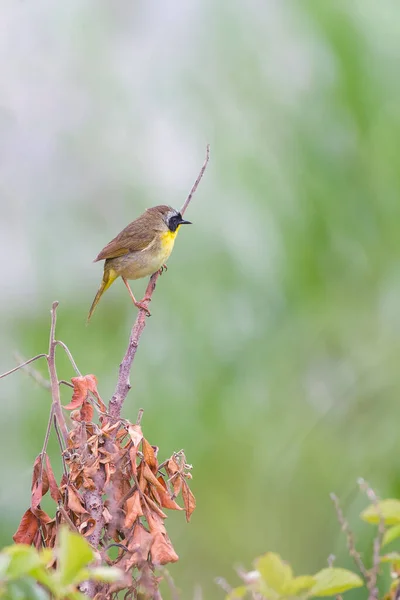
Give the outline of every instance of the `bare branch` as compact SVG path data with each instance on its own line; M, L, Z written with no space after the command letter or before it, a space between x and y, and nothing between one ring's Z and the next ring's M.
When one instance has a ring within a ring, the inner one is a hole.
M330 496L335 508L338 520L342 530L345 534L347 538L347 547L350 555L353 559L358 569L366 581L369 579L368 572L362 560L360 553L356 550L355 543L354 535L350 528L348 523L344 516L340 506L338 497L335 494L331 493Z
M65 343L59 340L55 341L55 345L57 345L63 348L67 355L73 367L73 368L78 376L82 376L82 375L77 366L75 360L74 360L70 351Z
M206 158L201 169L199 174L187 198L180 211L181 215L183 216L193 196L196 191L199 184L203 176L207 166L209 159L209 154L210 146L211 145L207 144L206 151Z
M367 482L362 477L358 481L360 488L366 494L368 498L374 505L379 516L378 531L373 543L373 563L371 568L368 572L368 580L367 585L369 592L368 600L377 600L379 596L379 591L377 585L377 580L380 568L380 555L385 529L385 524L379 503L379 499L375 492Z
M167 583L171 593L171 600L180 600L181 596L179 592L171 575L166 567L162 567L161 571Z
M47 355L44 353L42 353L28 360L14 368L0 375L0 379L5 377L15 372L20 369L25 367L31 363L39 359L39 358L46 357L47 359Z
M65 445L67 445L68 435L68 431L63 413L62 412L59 386L55 363L55 351L57 343L55 339L56 317L56 310L59 302L53 302L51 313L51 326L49 344L49 353L47 359L51 385L52 405L50 422L53 414L56 416Z
M59 380L59 385L61 385L62 384L71 388L74 389L74 388L73 384L67 381L63 380Z
M50 389L50 382L35 368L25 364L25 366L23 369L32 379L42 387L46 389ZM26 358L16 351L14 354L16 359L18 363L26 363Z

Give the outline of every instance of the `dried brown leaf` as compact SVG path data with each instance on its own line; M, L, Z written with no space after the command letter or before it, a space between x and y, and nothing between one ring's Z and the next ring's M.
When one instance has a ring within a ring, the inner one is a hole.
M138 517L143 516L143 512L142 510L139 492L136 490L132 496L126 501L126 516L124 524L126 528L131 528Z
M170 481L171 485L172 483L173 491L174 491L173 496L174 498L178 496L181 491L182 485L182 476L180 473L176 473Z
M73 511L76 514L83 514L87 512L83 505L80 497L76 489L71 485L67 487L68 491L68 502L67 504L69 509Z
M179 465L174 456L172 456L168 461L166 467L166 469L170 478L177 473L180 473L181 470Z
M86 376L75 377L70 380L74 386L72 399L70 403L63 407L68 410L72 410L80 408L85 400L87 399L89 390L90 380L93 385L93 379L96 386L97 382L94 375L90 375Z
M86 537L92 534L96 526L96 522L94 518L88 518L88 519L82 522L78 528L79 533L84 536Z
M46 453L46 462L47 474L50 490L51 496L56 503L60 502L62 498L61 493L59 489L52 469L49 457Z
M186 513L186 519L188 523L191 516L196 507L196 501L194 496L185 480L182 480L182 497Z
M148 495L144 495L145 499L148 506L151 510L152 512L157 514L160 518L164 519L168 517L167 516L161 509L158 504L151 499ZM146 516L147 518L147 513Z
M39 529L39 521L37 517L33 514L30 507L24 514L16 532L13 536L14 543L21 543L30 545L34 543L35 537Z
M137 476L137 470L136 459L138 447L133 445L130 449L129 452L130 459L131 463L132 472L134 476Z
M140 490L144 493L146 489L147 485L147 481L143 473L144 468L144 464L145 463L141 462L138 468L138 478Z
M158 490L164 491L164 487L163 486L155 476L153 472L152 472L147 464L144 464L143 473L143 475L148 482Z
M89 392L92 392L96 399L102 412L106 412L106 408L99 395L97 389L97 378L93 375L87 375L85 376L75 377L71 379L74 389L72 399L70 403L64 406L65 409L69 410L81 409L79 417L75 415L75 420L89 422L93 420L93 408L87 400Z
M89 402L85 400L82 404L80 411L81 422L82 421L87 422L91 422L93 419L94 411L93 407Z
M131 423L128 427L128 432L134 445L138 447L140 443L143 438L143 434L140 425L132 425Z
M183 510L183 508L178 505L171 497L166 485L161 475L157 478L161 485L162 483L163 491L158 488L158 494L160 499L160 503L162 507L174 510Z
M112 477L112 481L113 485L112 486L115 504L119 505L120 502L125 496L129 491L131 487L129 481L118 469Z
M42 459L40 454L35 460L34 465L32 478L31 497L31 506L32 510L36 509L40 503L41 499L47 492L49 488L49 483L47 474L44 465L42 469Z
M159 532L166 534L166 529L164 523L165 515L163 516L159 515L157 512L153 512L147 509L145 512L145 516L147 521L149 525L150 532L153 534Z
M160 532L153 533L154 540L150 551L153 564L158 565L164 565L170 563L177 562L179 558L174 549L170 540L167 535Z
M127 571L136 565L145 563L147 560L153 540L153 536L141 523L137 523L134 529L134 532L132 537L128 544L128 549L132 556L126 557L126 561L123 562L123 567L125 571Z
M153 473L156 473L158 468L158 462L153 448L145 438L143 438L142 443L142 450L144 457L144 459L147 464L150 468Z

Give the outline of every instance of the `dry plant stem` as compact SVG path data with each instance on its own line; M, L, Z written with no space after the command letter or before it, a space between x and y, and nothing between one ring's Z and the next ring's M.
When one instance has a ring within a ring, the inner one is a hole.
M26 359L22 355L15 351L14 355L19 365L24 364L23 370L37 383L41 386L46 389L50 389L50 382L42 376L42 374L33 367L26 364Z
M330 496L335 508L338 520L342 530L345 534L347 539L347 547L350 555L353 559L359 571L365 580L368 583L369 577L368 572L362 560L360 553L356 549L355 544L354 535L350 528L348 523L344 516L339 503L339 500L336 495L332 493Z
M57 340L56 342L55 340L55 345L58 345L62 347L66 353L71 363L73 368L78 376L82 376L82 375L77 366L74 360L70 351L64 342Z
M55 363L55 351L57 343L55 339L56 317L56 310L58 306L58 302L53 302L51 313L51 325L49 345L49 352L47 359L51 387L52 403L51 411L56 417L65 445L67 445L68 437L68 431L62 411L59 386Z
M116 388L109 404L109 413L112 419L116 421L120 418L123 403L131 387L129 379L130 371L138 346L139 340L146 324L146 313L144 309L139 309L138 315L132 329L127 350L119 368L119 375ZM145 293L145 297L151 298L155 288L157 280L159 276L159 272L155 272L151 277Z
M203 176L207 166L209 159L209 152L210 148L209 143L206 148L206 157L202 167L196 180L187 198L180 211L181 215L183 216L192 198L192 197L196 191L199 184Z
M42 353L28 360L14 368L0 375L0 379L5 377L15 372L20 369L25 367L31 363L39 359L40 358L44 357L48 358L46 354Z
M109 415L115 422L120 418L122 407L128 393L131 387L129 379L130 371L138 346L140 337L146 324L146 313L145 309L139 309L137 317L132 329L128 347L119 369L119 375L116 388L109 404ZM209 145L207 145L206 154L206 158L195 182L180 212L183 216L205 172L209 158ZM151 276L145 294L146 301L142 303L146 308L150 300L155 289L160 272L158 271Z
M180 600L180 595L178 590L176 587L175 583L168 570L164 567L162 570L162 572L169 587L171 594L171 600Z
M380 551L382 546L383 538L385 531L385 523L379 504L379 498L369 484L364 479L360 478L358 482L360 489L366 494L368 498L374 505L379 516L378 532L373 543L373 563L371 568L368 572L368 576L367 587L369 591L368 600L377 600L379 596L379 591L377 587L377 580L380 568Z

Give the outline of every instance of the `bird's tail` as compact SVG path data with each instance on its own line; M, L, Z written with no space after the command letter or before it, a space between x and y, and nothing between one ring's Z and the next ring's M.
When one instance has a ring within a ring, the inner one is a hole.
M110 269L111 270L104 271L103 278L100 286L97 292L92 304L88 316L87 321L88 323L100 299L104 292L108 289L118 276L114 270Z

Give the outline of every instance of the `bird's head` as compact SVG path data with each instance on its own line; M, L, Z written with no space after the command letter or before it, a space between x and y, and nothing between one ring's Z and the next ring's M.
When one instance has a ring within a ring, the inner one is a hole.
M165 227L166 226L171 232L176 232L182 224L191 224L191 222L184 219L183 218L180 212L177 211L171 207L166 205L160 205L147 210L157 212Z

